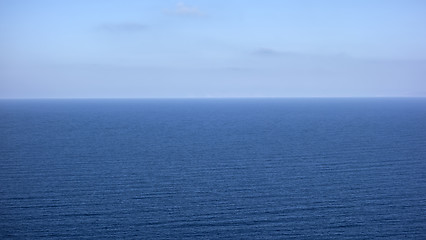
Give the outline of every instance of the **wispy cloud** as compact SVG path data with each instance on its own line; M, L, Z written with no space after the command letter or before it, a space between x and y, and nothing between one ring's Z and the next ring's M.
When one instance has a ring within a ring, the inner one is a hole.
M287 51L279 50L272 48L266 48L262 47L258 48L251 52L251 55L257 57L262 58L266 58L287 59L291 59L308 60L308 59L321 61L324 60L340 60L338 61L345 60L355 60L355 58L345 53L332 53L326 54L322 53L314 53L294 51Z
M96 29L102 31L106 32L119 33L128 33L145 31L147 29L147 25L135 22L127 22L123 23L106 23L98 26Z
M253 55L265 57L270 57L287 56L292 56L301 55L297 53L289 51L282 51L270 48L266 48L262 47L263 48L259 48L254 51L253 50Z
M205 16L207 15L197 7L187 5L182 2L178 2L174 8L167 11L165 12L168 14L182 16L194 16L198 17Z

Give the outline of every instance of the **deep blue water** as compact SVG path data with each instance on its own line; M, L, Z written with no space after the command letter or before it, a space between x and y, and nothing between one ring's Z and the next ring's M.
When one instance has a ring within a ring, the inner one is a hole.
M211 239L426 239L426 99L260 99L192 100L0 100L0 239L6 239Z

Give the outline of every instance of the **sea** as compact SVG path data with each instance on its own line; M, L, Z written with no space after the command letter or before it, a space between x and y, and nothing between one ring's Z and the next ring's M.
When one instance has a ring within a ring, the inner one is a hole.
M0 100L0 239L392 239L426 239L426 98L278 98L271 99L54 99Z

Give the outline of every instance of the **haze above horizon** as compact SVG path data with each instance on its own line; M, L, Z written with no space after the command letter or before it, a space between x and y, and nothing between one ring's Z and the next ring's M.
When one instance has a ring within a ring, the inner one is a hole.
M417 0L339 1L335 0L315 1L311 0L295 1L245 1L241 0L223 1L192 0L186 1L138 1L134 0L90 1L77 0L51 1L4 0L0 2L0 98L250 98L313 97L426 97L426 34L424 27L426 20L426 2Z

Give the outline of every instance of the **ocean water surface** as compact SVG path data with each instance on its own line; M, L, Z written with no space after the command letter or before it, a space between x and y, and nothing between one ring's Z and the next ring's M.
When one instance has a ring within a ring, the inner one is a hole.
M354 239L426 239L426 99L220 99L70 100L0 100L0 239Z

